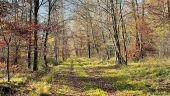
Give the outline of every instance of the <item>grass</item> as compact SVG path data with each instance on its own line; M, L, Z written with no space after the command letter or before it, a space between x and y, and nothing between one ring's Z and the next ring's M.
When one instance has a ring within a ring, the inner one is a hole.
M170 96L170 66L169 61L160 63L161 62L153 58L148 60L144 60L139 62L134 62L130 61L129 65L127 66L118 67L114 65L114 59L109 60L105 61L99 60L95 58L90 59L86 58L72 58L74 59L69 59L57 66L53 66L51 64L48 71L42 70L35 73L26 74L23 78L23 74L19 74L13 75L11 81L12 81L10 85L15 85L14 88L16 88L18 92L17 94L31 96L39 96L40 94L44 94L62 96L70 95L77 96L83 95L84 96L108 96L112 95L123 96ZM0 80L0 85L8 85L5 78Z

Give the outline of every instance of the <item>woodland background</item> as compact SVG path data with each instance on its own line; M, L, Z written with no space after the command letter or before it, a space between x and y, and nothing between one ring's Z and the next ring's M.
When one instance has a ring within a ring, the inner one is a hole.
M170 44L169 40L170 32L170 0L0 0L0 73L0 80L0 86L0 90L2 94L15 93L15 94L22 93L22 94L28 93L33 94L34 91L37 94L45 93L50 94L59 94L52 91L54 86L50 85L52 82L58 82L63 81L58 77L53 76L60 68L65 71L58 71L64 74L66 70L68 71L68 77L70 82L75 85L77 78L75 80L76 72L86 80L81 82L82 78L78 79L80 83L88 83L87 76L93 83L98 84L99 90L92 92L92 96L97 92L104 95L95 95L100 96L122 94L121 96L127 94L154 94L158 95L163 94L169 94L170 83L169 72L170 65L169 64L170 49L169 48ZM137 78L148 82L137 82L137 86L133 87L127 84L123 81L126 77L122 79L115 77L117 81L121 81L121 83L114 81L116 80L110 77L117 76L114 72L120 72L119 76L129 76L129 82L136 82L132 80L133 76L139 76ZM37 91L32 88L23 85L32 85L34 82L39 82L45 85L41 88L50 89L46 92L41 90ZM63 91L61 93L66 95L69 94L77 96L77 93L88 95L82 90L74 93L68 90L70 88L66 88L67 92ZM101 80L95 79L100 75L97 71L101 70L100 73L107 72L99 79ZM34 80L37 76L41 76L48 79L44 81L38 79ZM149 76L154 81L149 82L147 77L144 76ZM113 74L106 79L107 75L114 70ZM60 79L58 81L52 81L48 78ZM88 87L85 85L81 85L72 86L73 88L78 86ZM100 69L99 66L102 67L106 67L108 68ZM112 71L105 71L109 69L113 69ZM90 70L93 65L94 69L90 71ZM57 87L56 90L62 89ZM19 89L15 86L20 86ZM60 83L59 85L55 85L61 87ZM92 89L95 87L91 85ZM65 77L64 80L68 80ZM29 80L32 83L28 83ZM16 77L18 81L15 80ZM69 71L66 68L68 67Z

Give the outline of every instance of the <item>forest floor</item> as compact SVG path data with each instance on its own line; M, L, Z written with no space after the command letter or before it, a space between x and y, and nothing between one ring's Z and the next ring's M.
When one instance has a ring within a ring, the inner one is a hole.
M127 66L123 66L119 67L114 65L114 60L104 61L96 59L91 59L81 58L77 59L73 58L66 61L57 66L51 66L45 70L41 70L37 72L31 72L31 71L23 73L17 73L11 77L11 83L7 83L5 79L0 79L0 96L2 95L2 91L4 90L4 86L9 87L10 85L11 90L6 91L10 93L17 96L147 96L170 96L170 64L164 63L159 64L155 60L151 60L146 62L136 62L138 63L132 62Z

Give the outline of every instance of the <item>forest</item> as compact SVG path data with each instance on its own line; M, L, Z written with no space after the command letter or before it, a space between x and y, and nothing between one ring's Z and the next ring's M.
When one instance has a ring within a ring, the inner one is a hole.
M170 0L0 0L0 96L170 96L170 16Z

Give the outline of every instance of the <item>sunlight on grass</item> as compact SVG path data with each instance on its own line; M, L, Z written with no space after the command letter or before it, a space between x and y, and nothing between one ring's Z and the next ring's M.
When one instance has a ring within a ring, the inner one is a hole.
M168 91L170 87L169 83L170 83L170 63L158 63L153 57L149 60L145 60L137 62L130 62L128 66L121 66L119 67L114 65L114 59L104 61L94 58L90 59L86 58L72 58L74 59L69 59L57 66L49 65L48 71L42 70L34 73L24 74L13 74L11 80L11 84L17 86L22 86L19 84L28 83L26 88L22 87L18 90L22 90L23 95L34 96L38 96L41 94L58 94L59 96L70 95L78 96L82 95L89 96L108 96L111 94L113 95L124 96L169 96L170 92ZM0 84L8 83L6 78L0 79ZM35 78L27 81L29 77ZM78 81L72 81L76 79ZM24 93L26 91L29 93ZM81 88L81 90L78 89ZM111 90L113 91L108 91Z
M38 94L43 93L49 93L51 91L49 91L52 85L47 83L48 82L32 82L30 86L30 89L35 90L34 92ZM30 92L30 94L31 94L31 93Z
M161 95L162 94L167 94L169 93L164 86L166 86L161 84L161 82L164 82L166 84L169 82L170 82L170 77L169 79L170 73L170 65L168 64L159 64L158 61L153 58L151 59L146 61L142 61L134 63L135 62L130 63L127 67L116 68L115 69L114 64L108 63L106 64L98 63L98 65L94 66L92 66L96 64L93 64L85 65L86 68L91 68L97 70L94 74L95 75L97 74L97 76L102 77L100 76L109 78L111 79L106 81L108 82L112 82L112 86L116 88L120 91L121 94L133 94L137 95L148 94L153 94L151 95L157 94ZM99 71L100 74L98 74Z
M88 96L110 96L107 94L108 93L100 89L92 89L90 90L89 90L85 92L84 93Z
M55 89L58 91L56 93L62 94L66 94L70 92L71 92L71 88L69 86L63 85L62 86L61 85L59 89Z
M58 67L53 67L52 69L51 67L51 71L47 74L49 75L44 76L42 79L42 81L50 82L54 81L53 80L54 73L55 75L57 71L58 73L59 69Z
M97 89L98 87L98 85L96 83L92 82L84 82L83 85L86 90Z
M80 65L79 63L75 64L74 63L74 68L77 76L86 77L88 77L88 75L85 71Z
M10 80L10 85L11 84L15 85L16 86L17 86L22 83L23 83L28 79L25 77L21 77L17 75L14 75ZM0 84L2 84L9 83L9 82L6 81L8 81L7 78L3 78L1 79L0 80Z
M123 91L117 91L115 94L119 96L144 96L143 92L138 90L134 91L130 90L125 90Z

